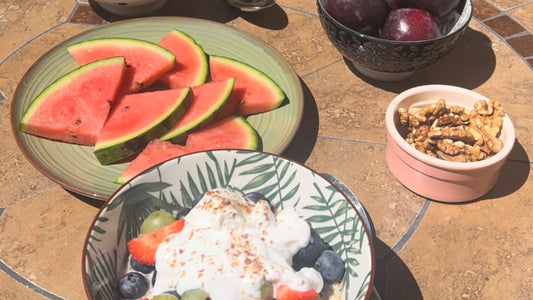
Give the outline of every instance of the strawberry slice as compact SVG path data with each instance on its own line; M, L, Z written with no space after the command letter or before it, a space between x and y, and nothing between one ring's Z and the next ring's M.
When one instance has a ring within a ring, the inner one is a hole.
M155 265L155 256L157 249L161 243L165 240L165 238L172 234L181 232L184 226L185 220L183 219L179 219L167 225L162 227L154 232L149 233L145 234L141 234L136 238L134 238L128 242L127 246L129 251L133 258L142 263L151 266Z
M275 299L278 300L317 300L319 296L319 295L316 291L312 290L304 291L296 291L289 288L289 287L285 285L282 285L276 288L276 295Z

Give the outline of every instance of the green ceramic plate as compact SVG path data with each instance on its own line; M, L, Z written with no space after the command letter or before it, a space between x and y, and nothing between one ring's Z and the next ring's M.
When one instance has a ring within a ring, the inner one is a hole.
M142 221L153 211L162 209L177 215L182 209L191 207L195 196L216 188L230 188L244 193L259 192L266 196L277 211L288 207L295 208L300 216L309 222L316 231L334 250L344 260L346 268L341 284L339 299L346 300L358 300L369 299L374 281L374 253L370 235L361 218L342 192L323 177L307 167L276 155L251 151L217 150L195 153L172 159L158 165L142 173L120 188L103 206L95 218L86 238L83 252L82 277L89 299L118 299L116 288L117 282L126 272L128 261L127 242L138 235Z
M249 120L262 137L264 151L279 154L283 152L292 140L300 123L303 112L303 93L299 78L290 65L276 50L261 40L237 29L218 23L198 19L174 17L155 17L134 19L105 25L78 35L53 48L36 62L23 77L14 95L11 111L11 120L15 136L20 147L32 164L43 173L67 189L97 199L105 200L120 186L113 182L127 165L101 166L93 154L92 148L51 141L22 133L16 130L23 113L37 95L47 86L60 76L77 67L76 63L66 51L67 45L86 40L105 37L128 37L157 42L171 30L176 28L192 36L204 49L209 54L231 57L247 63L263 71L279 84L289 99L289 104L270 112L250 117Z

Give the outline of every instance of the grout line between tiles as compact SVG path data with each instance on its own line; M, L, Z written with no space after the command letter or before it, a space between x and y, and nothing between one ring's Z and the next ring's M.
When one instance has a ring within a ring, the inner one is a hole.
M330 136L317 135L317 138L320 138L332 140L338 140L350 142L366 144L372 144L385 146L387 144L384 142L380 142L372 141L362 140L347 138L342 137Z
M9 54L2 60L0 62L0 66L8 60L18 52L28 45L32 43L32 42L48 33L61 26L68 23L68 21L64 21L53 26L30 39L26 41Z
M59 185L55 182L48 186L46 186L44 187L31 194L27 195L16 202L16 203L23 202L29 199L38 195L40 195L58 186ZM9 208L10 204L6 207Z
M284 5L278 5L282 8L288 9L305 14L319 18L318 13L314 13L303 9L292 7Z
M376 262L376 274L380 274L380 276L377 276L374 284L375 286L382 296L386 295L387 283L387 266L392 259L400 252L407 243L412 236L417 230L431 203L431 201L426 198L422 207L417 215L415 219L406 232L394 246L381 258Z
M506 45L510 50L532 70L533 70L533 65L532 65L528 62L526 57L522 56L515 48L508 43L508 38L503 37L499 34L483 21L479 20L480 19L475 18L479 25L483 27L497 37L499 41ZM525 34L519 35L522 36L532 35L531 31L526 30L527 31L521 32ZM517 37L518 34L516 34L511 37Z
M391 255L394 253L398 253L405 247L409 240L417 230L430 205L431 201L427 199L426 199L421 209L413 222L409 228L400 239L393 247L392 250L387 256Z
M334 61L321 67L316 69L312 71L300 76L302 79L307 77L318 72L327 68L343 60L343 58L341 58L339 59Z
M39 294L50 299L57 300L62 300L65 298L62 298L42 288L35 284L16 272L4 263L4 261L0 259L0 269L10 277L19 283L30 289L38 294Z
M70 23L73 17L77 11L81 4L77 1L75 1L75 5L71 11L68 17L67 18L66 22Z

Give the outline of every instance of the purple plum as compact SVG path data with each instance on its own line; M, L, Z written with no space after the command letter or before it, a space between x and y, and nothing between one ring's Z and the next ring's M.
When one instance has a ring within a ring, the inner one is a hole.
M342 24L356 31L367 34L372 34L376 33L383 23L389 10L388 5L384 0L326 0L325 7L327 12L335 19Z
M426 11L414 8L401 8L392 11L388 14L381 30L381 38L398 41L417 41L433 39L441 35L439 28L433 16Z
M388 4L389 8L391 11L396 9L401 8L408 7L409 4L408 4L407 0L386 0L384 1Z
M430 13L436 18L441 17L449 13L458 6L461 0L409 0L409 7L422 9Z

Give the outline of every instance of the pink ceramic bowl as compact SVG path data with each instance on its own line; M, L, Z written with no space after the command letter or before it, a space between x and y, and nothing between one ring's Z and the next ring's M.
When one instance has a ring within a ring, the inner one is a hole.
M431 104L442 98L446 100L447 106L454 104L472 108L475 102L488 98L470 90L458 87L445 85L426 85L413 88L405 91L396 96L387 108L385 119L388 137L386 149L386 157L389 168L394 176L405 186L412 191L424 197L441 202L462 202L474 200L482 196L491 190L497 181L501 169L515 142L515 133L513 125L507 114L505 115L500 137L504 144L502 150L493 156L482 161L470 162L453 162L429 156L419 151L405 141L407 129L399 123L398 108L423 107ZM503 108L505 112L505 103L502 103Z

